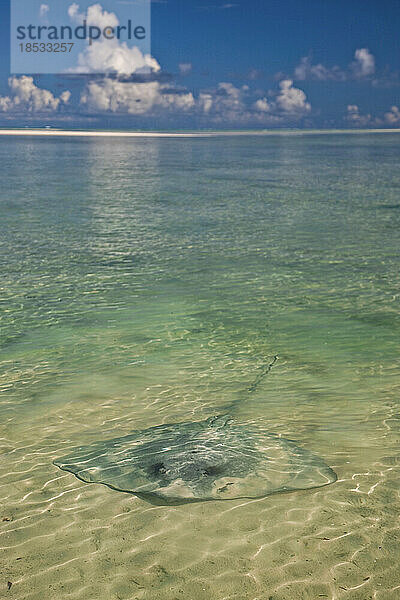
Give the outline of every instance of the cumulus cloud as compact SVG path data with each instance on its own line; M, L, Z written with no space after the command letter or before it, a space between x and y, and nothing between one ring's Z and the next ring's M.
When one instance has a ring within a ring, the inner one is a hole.
M355 60L351 66L354 73L357 78L364 78L373 75L375 71L375 58L367 48L360 48L355 51Z
M0 96L0 111L3 112L7 112L11 109L12 105L12 102L10 97L9 96L5 96L5 97Z
M312 80L323 81L345 81L351 79L365 79L371 77L375 72L375 58L371 52L366 48L361 48L355 50L354 59L346 69L342 69L336 65L332 67L327 67L321 63L313 64L310 57L302 57L299 64L295 67L293 78L298 81Z
M395 105L391 107L389 112L385 113L384 117L387 124L394 125L400 124L400 108Z
M291 80L281 80L278 92L270 92L258 98L246 85L238 87L228 82L222 82L214 89L202 91L195 97L191 91L156 80L140 81L129 81L108 77L88 80L81 96L81 105L87 113L141 116L145 117L173 115L177 116L188 115L202 122L225 124L229 123L244 124L250 123L269 125L296 122L311 111L311 107L303 91L294 87ZM31 76L24 76L18 77L14 76L9 79L10 94L5 96L0 96L0 112L11 115L30 114L55 114L70 101L71 93L68 89L56 96L50 91L36 86Z
M99 3L89 6L86 13L80 12L78 3L73 3L68 8L68 14L71 20L77 24L81 25L85 19L88 26L96 26L102 29L109 27L115 27L120 24L117 16L113 13L106 11Z
M69 91L62 92L59 97L55 97L51 91L37 87L33 81L33 77L23 75L19 77L14 76L9 78L8 83L11 91L10 96L0 97L0 112L27 112L31 113L50 112L56 111L63 105L68 104L71 94Z
M254 104L255 109L263 113L269 113L271 110L271 105L265 97L258 99Z
M276 102L279 108L285 113L302 115L311 111L311 105L306 100L306 94L300 89L293 87L293 81L289 79L285 79L279 83L280 92L276 99Z
M124 82L108 78L101 81L93 81L89 82L86 89L81 98L81 104L90 110L134 115L151 115L163 110L170 110L187 111L193 108L195 101L192 93L173 89L157 81L142 83Z
M230 123L243 124L247 122L262 123L275 123L279 118L269 112L270 107L267 98L261 98L255 101L253 96L248 86L235 87L232 83L224 82L220 82L215 90L201 91L197 99L195 109L199 118L205 118L212 122L222 124Z
M78 65L67 70L70 73L103 73L107 74L111 73L123 76L160 71L160 66L156 59L148 54L143 54L138 47L128 47L125 41L120 44L118 40L111 40L107 41L99 41L93 42L85 48L84 52L80 53L78 57Z
M240 123L245 121L261 124L277 124L283 122L290 122L297 121L311 111L311 106L302 90L294 87L292 80L282 80L279 85L280 89L278 93L269 92L270 97L265 96L254 99L254 96L248 86L235 87L232 83L220 83L214 91L200 92L196 107L199 113L206 115L215 121L227 121Z
M347 106L347 113L344 119L354 126L361 127L372 124L373 120L370 114L363 115L360 112L358 105L353 104Z
M198 104L201 110L204 114L208 114L210 113L212 108L213 108L213 94L209 92L201 92L199 96Z
M326 67L320 63L313 65L310 57L303 57L300 61L299 65L295 68L294 75L294 79L300 81L311 80L328 81L326 80L343 81L346 79L346 73L344 72L337 66L330 68Z
M196 98L190 91L178 89L156 80L144 82L123 81L113 78L89 81L81 98L81 103L87 111L148 116L176 113L190 115L201 121L220 123L242 123L251 122L259 124L278 124L282 122L296 122L311 111L311 106L302 90L294 87L292 80L281 81L279 91L270 98L266 96L257 98L247 85L237 87L228 82L222 82L214 89L201 91Z
M232 84L225 82L218 83L217 90L199 93L198 106L199 111L208 114L212 114L216 117L224 116L228 120L233 120L241 113L245 111L245 104L244 97L249 87L245 86L238 88Z
M370 114L362 114L357 104L349 104L347 107L347 111L344 119L350 124L355 127L384 127L385 125L391 127L400 126L400 108L395 105L391 106L389 111L382 116L374 116Z
M124 76L135 74L156 72L160 71L160 64L149 54L145 54L137 47L128 47L127 43L115 39L103 39L99 41L93 40L78 57L78 64L68 69L67 73L95 73L114 74ZM68 15L74 23L82 24L85 20L88 26L98 27L102 30L108 27L116 27L120 24L117 16L111 12L107 12L99 3L89 6L86 13L80 11L79 4L73 3L68 7Z
M47 14L48 13L50 9L48 4L41 4L39 10L39 15L41 19L46 18Z
M62 92L59 97L62 103L67 104L69 101L71 97L71 92L68 90L66 90Z

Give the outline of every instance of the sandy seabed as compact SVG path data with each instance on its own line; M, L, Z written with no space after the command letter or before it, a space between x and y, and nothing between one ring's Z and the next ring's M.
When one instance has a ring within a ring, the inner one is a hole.
M106 421L112 429L129 431L132 426L131 418L121 416L121 403L106 406L100 411L72 403L66 407L48 411L45 436L41 418L32 418L29 428L3 428L2 453L8 452L8 464L3 463L0 474L2 502L1 517L1 596L23 600L70 598L85 600L175 600L181 598L193 600L281 600L308 599L395 600L400 597L400 575L398 567L400 545L398 478L399 460L382 457L378 450L382 438L399 424L389 407L376 408L371 416L376 434L369 447L358 448L356 439L346 453L335 450L325 457L338 473L338 482L324 488L277 495L261 499L189 504L178 506L154 506L132 495L113 491L101 485L82 483L72 475L58 470L52 463L53 457L65 453L70 438L83 421L99 427ZM7 468L12 455L12 469Z
M1 226L4 320L0 434L0 598L35 600L399 600L400 596L400 455L398 292L398 146L386 136L347 137L348 146L332 136L332 146L324 139L291 138L276 157L276 145L242 138L239 143L117 143L75 143L37 138L37 153L32 138L1 138L4 197ZM235 417L245 423L259 418L265 428L317 454L338 473L338 481L327 487L247 500L156 506L96 484L85 484L54 466L53 461L69 453L72 447L121 436L159 424L201 420L217 413L254 380L266 355L280 357L265 385L238 407Z

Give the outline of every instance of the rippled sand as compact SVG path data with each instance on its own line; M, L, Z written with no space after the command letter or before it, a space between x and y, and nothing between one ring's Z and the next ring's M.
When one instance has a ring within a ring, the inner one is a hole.
M0 487L0 597L22 600L177 600L289 600L304 599L397 600L400 596L400 494L399 246L400 242L398 136L278 136L249 138L101 140L0 138L0 163L3 185L0 206L0 327ZM159 507L97 484L85 484L52 464L75 446L105 440L164 423L199 421L233 407L237 422L258 424L322 457L338 473L338 481L324 488L274 495L260 500L211 502ZM275 354L280 358L253 394L247 392Z
M399 422L390 406L375 407L368 413L362 437L342 441L337 451L334 442L325 457L339 474L338 482L326 488L276 495L261 500L210 502L173 507L153 506L131 495L118 493L96 484L87 485L52 466L51 459L64 451L82 423L91 423L87 439L105 422L108 432L128 430L129 425L120 415L121 405L103 406L102 415L71 404L62 410L51 410L42 418L29 420L29 431L15 431L11 424L2 441L1 495L3 499L1 512L2 586L5 595L8 580L12 583L9 596L23 599L58 598L144 598L148 599L203 598L283 599L292 598L348 598L364 600L368 598L397 599L400 592L400 577L397 560L400 548L400 529L398 523L400 458L387 458L380 446L398 442ZM311 448L318 450L318 441L311 436Z

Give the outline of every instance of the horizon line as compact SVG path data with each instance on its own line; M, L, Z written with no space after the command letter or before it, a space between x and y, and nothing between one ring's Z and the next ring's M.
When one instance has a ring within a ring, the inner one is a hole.
M217 130L201 131L197 130L185 131L156 131L113 130L99 129L101 130L73 129L70 130L58 128L38 128L21 127L17 128L8 128L0 129L0 136L51 136L74 137L138 137L179 138L179 137L190 138L240 136L263 136L286 135L312 135L341 134L400 133L400 128L347 129L292 129L234 130Z

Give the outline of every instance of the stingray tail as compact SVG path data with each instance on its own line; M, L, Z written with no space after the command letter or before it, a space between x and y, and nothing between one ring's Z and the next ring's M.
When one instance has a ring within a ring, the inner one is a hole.
M279 356L275 355L270 363L265 367L263 369L259 374L254 382L246 390L250 393L255 392L261 382L264 378L271 370L277 361Z

